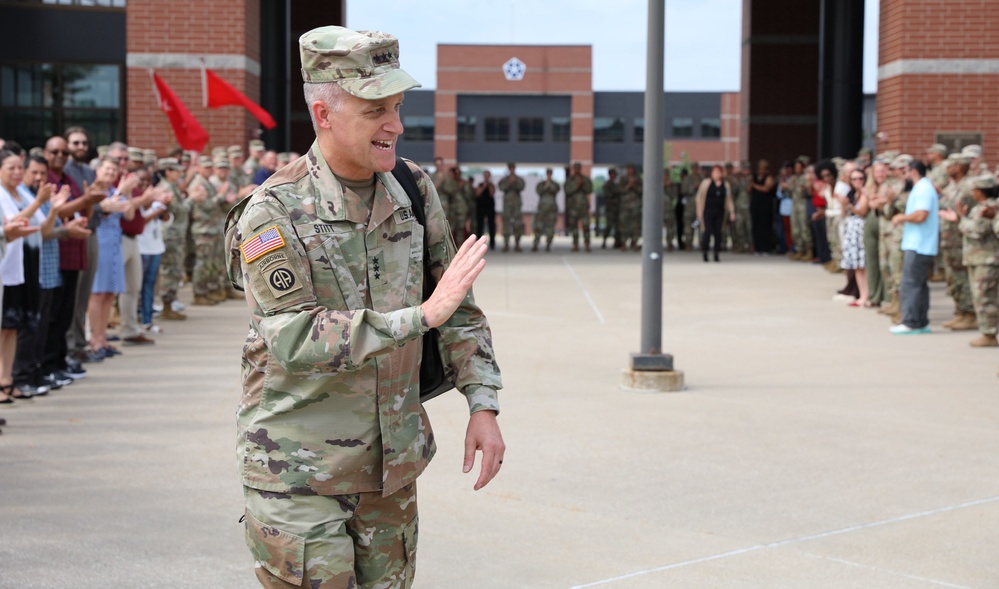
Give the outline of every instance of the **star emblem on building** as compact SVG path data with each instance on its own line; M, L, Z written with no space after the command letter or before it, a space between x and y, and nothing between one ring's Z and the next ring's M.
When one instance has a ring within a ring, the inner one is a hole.
M503 69L504 75L508 81L521 81L526 73L526 66L522 61L515 57L513 57L503 64Z

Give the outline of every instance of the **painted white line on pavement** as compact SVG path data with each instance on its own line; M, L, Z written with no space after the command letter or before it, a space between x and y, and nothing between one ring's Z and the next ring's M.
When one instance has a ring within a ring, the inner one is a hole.
M593 310L600 324L605 324L605 320L599 309L595 303L587 289L580 278L571 266L567 258L563 255L562 259L563 263L566 267L581 289L585 298Z
M795 538L757 545L713 555L635 572L582 585L573 586L569 589L584 589L612 583L645 575L684 567L744 554L765 549L775 548L873 528L958 510L999 501L999 495L987 498L893 518Z
M910 579L937 585L954 589L975 589L968 587L954 584L942 581L904 573L897 571L855 562L843 559L806 552L804 554L820 559L838 563L859 568L871 570L895 576L899 576Z

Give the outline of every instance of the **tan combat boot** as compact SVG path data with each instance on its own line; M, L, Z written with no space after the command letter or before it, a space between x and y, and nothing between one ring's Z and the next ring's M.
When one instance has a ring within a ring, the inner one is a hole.
M216 303L220 303L224 301L228 298L225 291L221 289L208 292L208 298L216 302Z
M970 346L975 347L999 347L999 341L997 341L997 336L993 334L982 334L980 337L969 342Z
M948 321L942 323L941 326L948 329L961 320L963 314L959 312L955 312L955 315Z
M175 321L186 320L187 316L172 309L169 304L165 304L163 311L159 314L159 318L163 320L170 320Z
M198 306L211 306L216 304L216 301L208 296L195 296L193 301L193 305Z
M951 331L957 331L978 330L977 316L973 313L964 313L958 318L959 319L950 326Z
M888 315L894 315L900 311L900 303L898 295L892 294L888 305L879 309L878 312L879 314Z
M814 259L814 250L810 247L806 249L806 250L802 256L801 261L809 263Z

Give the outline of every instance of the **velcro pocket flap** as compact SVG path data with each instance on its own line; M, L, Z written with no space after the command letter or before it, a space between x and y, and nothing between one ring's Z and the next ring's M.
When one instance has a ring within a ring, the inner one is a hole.
M297 587L302 584L304 572L304 561L305 539L301 537L282 531L275 527L266 525L262 523L247 512L245 521L246 527L247 542L252 554L257 562L275 576Z

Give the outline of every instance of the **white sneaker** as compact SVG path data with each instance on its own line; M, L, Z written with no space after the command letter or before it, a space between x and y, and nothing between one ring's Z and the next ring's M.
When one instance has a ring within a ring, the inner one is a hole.
M182 312L187 306L181 302L177 300L173 300L171 304L172 310L176 312Z
M846 302L848 303L857 300L856 298L851 296L837 293L837 294L833 295L832 300L835 302Z
M907 335L926 334L931 333L931 329L928 326L920 328L912 328L904 324L899 324L889 328L889 332L895 335Z
M158 313L162 312L163 308L163 307L162 303L154 303L152 307L154 313Z

